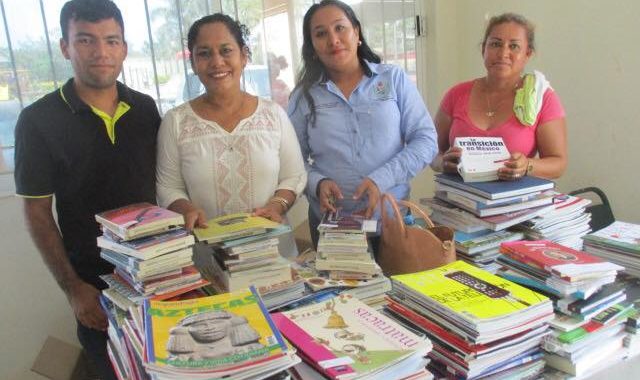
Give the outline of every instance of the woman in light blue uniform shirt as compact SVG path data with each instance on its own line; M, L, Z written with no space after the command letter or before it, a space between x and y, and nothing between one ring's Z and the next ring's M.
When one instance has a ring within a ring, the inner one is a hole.
M392 193L397 199L409 198L411 179L432 161L437 153L437 139L434 124L416 87L401 68L381 63L380 57L373 52L367 44L359 21L350 6L335 0L325 0L312 6L305 15L303 25L302 69L289 103L288 113L296 131L308 173L306 192L310 205L309 214L310 230L315 246L318 238L317 228L323 212L335 208L333 200L350 199L358 201L366 217L375 217L380 195L386 192Z

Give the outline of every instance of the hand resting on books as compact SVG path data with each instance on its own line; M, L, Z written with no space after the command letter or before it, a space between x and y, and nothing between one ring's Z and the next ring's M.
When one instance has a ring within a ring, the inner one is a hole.
M517 180L527 174L527 170L529 159L523 154L519 152L513 152L509 160L504 163L504 167L498 170L498 179L503 180L510 181Z
M196 206L188 200L184 199L178 199L170 204L168 208L170 210L182 214L184 218L185 222L185 227L188 231L192 231L195 228L204 228L208 227L207 223L207 219L204 210Z
M263 217L275 222L282 223L283 219L283 214L287 211L282 209L280 205L272 203L267 203L264 207L260 207L255 209L253 213L254 216L258 216Z

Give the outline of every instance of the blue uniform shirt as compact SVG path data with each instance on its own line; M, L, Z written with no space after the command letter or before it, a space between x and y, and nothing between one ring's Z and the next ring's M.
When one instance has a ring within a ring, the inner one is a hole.
M368 177L376 183L381 193L390 192L398 199L406 199L410 193L409 181L434 159L437 153L437 136L433 122L417 89L402 69L391 65L367 63L372 73L370 77L365 75L347 100L332 80L322 79L311 87L310 93L315 102L316 116L315 126L312 126L310 108L299 89L294 92L289 103L288 114L296 130L308 174L306 193L314 215L320 216L319 203L316 193L317 184L324 178L330 178L338 184L345 198L351 197L364 178Z

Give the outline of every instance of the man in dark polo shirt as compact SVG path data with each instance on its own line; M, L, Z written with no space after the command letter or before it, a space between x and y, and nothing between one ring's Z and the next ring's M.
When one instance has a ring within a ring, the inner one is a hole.
M74 76L62 88L45 96L23 110L16 125L15 176L17 194L23 198L26 222L32 237L46 264L65 293L78 321L78 337L103 379L115 379L106 351L106 316L99 304L99 290L106 286L98 276L112 271L113 267L99 257L96 239L100 232L94 217L96 213L141 201L155 202L155 147L160 118L153 99L116 81L127 53L122 15L115 4L108 0L71 0L63 6L60 18L62 37L60 44L63 55L73 64ZM58 220L57 226L52 211L54 195Z

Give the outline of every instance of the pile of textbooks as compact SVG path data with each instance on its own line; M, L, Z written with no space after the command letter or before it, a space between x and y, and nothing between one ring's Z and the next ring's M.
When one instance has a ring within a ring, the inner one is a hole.
M420 201L430 207L433 212L430 218L435 222L449 226L459 231L470 233L486 230L499 231L553 210L553 199L558 194L553 191L554 183L548 180L531 176L525 176L515 181L496 181L472 183L465 183L460 176L453 174L439 174L435 176L436 186L435 198L427 198Z
M295 275L303 280L307 287L308 291L305 298L297 300L295 306L299 306L308 303L318 302L328 297L342 293L352 295L373 308L381 308L385 303L385 293L392 289L390 281L387 277L380 273L370 277L360 279L350 278L339 278L331 277L330 272L317 270L315 265L317 253L312 250L307 250L299 255L292 263Z
M381 269L374 260L367 239L367 232L375 232L377 226L376 221L365 219L361 216L339 209L335 212L326 212L318 226L319 236L317 252L318 256L315 262L315 268L320 271L328 271L329 277L334 280L349 279L359 280L368 279L381 275Z
M448 226L456 230L455 243L458 256L464 260L490 272L494 272L500 267L496 263L500 242L519 240L525 237L525 232L506 229L548 213L554 210L554 199L561 194L554 191L554 182L535 177L526 176L516 181L495 181L471 183L464 182L461 177L453 174L440 174L436 177L436 188L435 197L421 199L421 203L431 209L431 219L436 223Z
M640 225L636 224L619 221L615 221L611 225L593 233L584 236L584 250L589 253L610 261L621 265L625 267L625 272L636 277L640 277Z
M591 215L585 208L591 204L591 200L565 194L558 194L554 197L553 204L554 208L550 211L534 218L514 226L514 230L523 232L525 236L528 240L549 240L577 250L581 250L583 245L581 237L590 232L590 225Z
M340 294L320 303L313 304L278 313L271 314L275 324L284 336L297 350L304 363L295 366L291 371L300 379L368 379L372 380L405 379L431 379L431 375L425 368L429 361L424 357L433 349L430 340L423 335L419 335L373 309L351 295Z
M625 268L583 252L572 249L553 242L541 240L542 241L521 241L502 243L501 248L502 255L498 261L505 267L500 275L511 280L536 289L559 299L571 298L584 300L595 294L605 285L613 283L618 272Z
M501 244L501 251L504 255L499 259L506 267L499 275L537 290L550 296L554 301L556 316L549 324L552 328L552 333L544 339L545 359L549 366L559 371L578 377L585 375L616 362L626 356L623 349L624 327L627 317L636 311L626 300L625 286L614 282L618 272L625 268L590 255L549 241L521 241Z
M488 271L494 273L499 269L500 265L496 261L500 254L500 244L504 242L520 240L524 237L523 233L512 231L505 230L501 231L481 231L473 233L465 233L457 230L454 235L455 246L457 257L480 268Z
M207 228L195 229L194 232L199 242L196 247L195 261L198 267L207 279L211 281L213 287L220 293L237 291L251 286L255 286L270 309L279 305L293 300L304 292L304 282L293 277L290 262L281 255L280 246L280 237L291 232L291 226L271 221L265 218L245 213L237 213L222 216L208 221Z
M387 310L399 320L414 326L426 334L433 343L433 350L429 355L432 361L428 367L435 375L451 378L471 379L482 378L538 378L544 369L543 352L541 348L542 339L549 333L548 323L554 316L552 302L545 296L459 260L438 268L418 273L392 276L393 290L389 294Z
M143 328L138 331L144 352L143 361L147 373L154 379L199 378L214 379L260 379L281 373L299 362L294 349L287 345L275 326L255 289L251 288L243 291L193 299L168 302L147 300L144 304L142 315L144 320Z
M105 296L111 299L116 299L123 305L138 303L145 298L166 299L206 285L207 281L203 279L193 263L192 250L194 239L183 227L184 221L181 215L166 209L146 203L138 203L95 215L102 228L103 234L97 238L97 244L101 249L101 257L115 266L114 273L102 277L109 286L104 292Z

